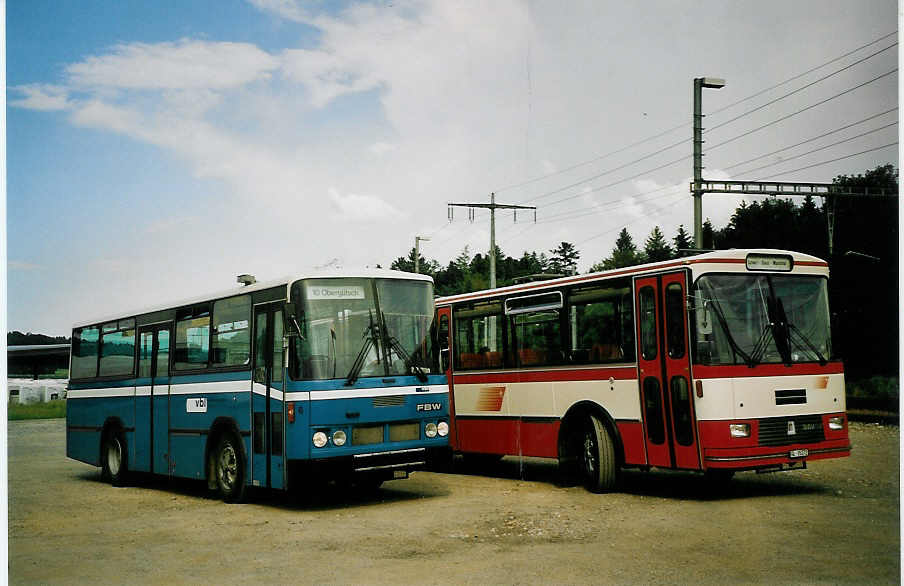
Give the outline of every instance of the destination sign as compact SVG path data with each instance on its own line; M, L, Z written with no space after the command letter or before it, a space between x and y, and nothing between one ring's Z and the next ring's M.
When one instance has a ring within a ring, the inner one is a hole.
M363 286L353 285L334 286L316 285L306 285L306 298L311 301L322 300L342 300L365 299L365 291Z

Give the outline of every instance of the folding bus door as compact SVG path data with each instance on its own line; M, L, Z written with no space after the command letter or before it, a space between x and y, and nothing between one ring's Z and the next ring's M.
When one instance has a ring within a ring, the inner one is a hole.
M693 400L690 390L690 360L688 348L686 297L687 272L679 271L658 276L639 278L635 280L639 380L648 464L655 466L700 469L697 443Z
M446 376L448 382L450 422L450 431L449 436L452 449L458 448L457 430L454 414L455 413L454 402L452 361L451 326L451 307L441 307L437 309L437 327L440 369Z
M252 391L252 485L283 489L285 486L284 439L285 435L284 390L283 314L282 302L255 306L254 319L254 357Z
M168 375L171 325L167 323L143 327L139 329L139 370L136 391L136 453L134 469L159 474L166 474L170 473L169 460L169 379Z

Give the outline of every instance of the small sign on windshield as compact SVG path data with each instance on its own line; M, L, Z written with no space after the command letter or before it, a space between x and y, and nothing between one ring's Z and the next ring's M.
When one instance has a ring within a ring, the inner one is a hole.
M365 299L365 292L363 286L351 285L336 286L316 285L308 285L306 288L306 298L311 301L324 300L336 300Z

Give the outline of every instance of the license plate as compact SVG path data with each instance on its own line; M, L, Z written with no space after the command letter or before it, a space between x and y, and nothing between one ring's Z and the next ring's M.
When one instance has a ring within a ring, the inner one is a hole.
M795 449L790 451L789 456L791 458L802 458L808 456L808 449Z
M394 470L393 473L393 479L407 479L408 477L408 472L405 470Z

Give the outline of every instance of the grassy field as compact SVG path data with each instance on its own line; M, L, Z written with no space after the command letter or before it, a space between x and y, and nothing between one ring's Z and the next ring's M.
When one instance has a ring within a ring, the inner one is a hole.
M64 418L66 414L66 404L64 400L57 400L43 403L36 403L24 404L12 403L8 404L8 420L43 419Z

